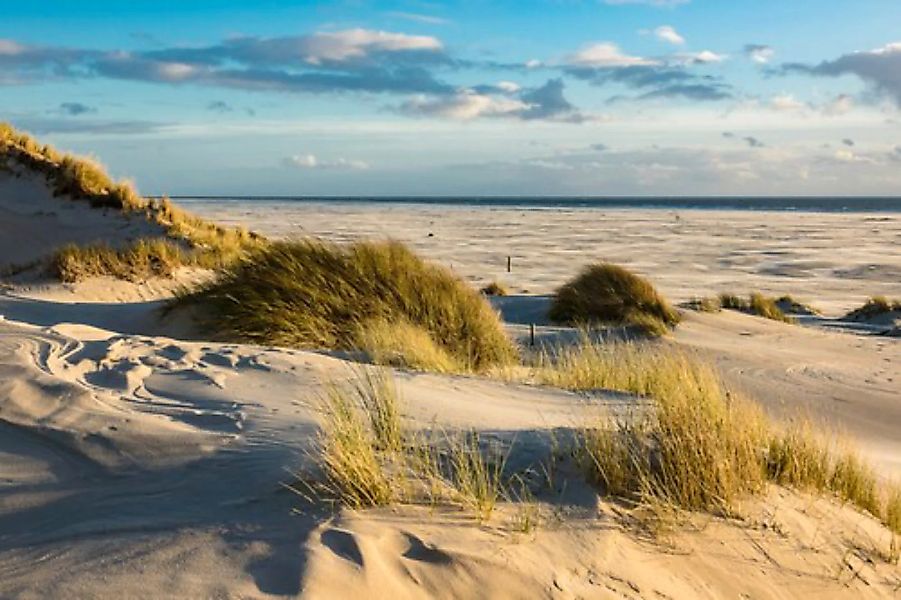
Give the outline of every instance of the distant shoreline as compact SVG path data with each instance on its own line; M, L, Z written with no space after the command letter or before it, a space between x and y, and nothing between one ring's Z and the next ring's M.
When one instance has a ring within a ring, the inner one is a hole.
M214 201L233 202L273 203L296 202L304 203L389 204L418 204L430 206L489 207L519 208L533 210L554 209L605 209L714 210L851 213L901 213L901 197L655 197L498 197L434 196L428 197L406 196L389 197L339 196L281 196L187 195L183 196L170 196L175 200L188 203L193 201L204 202Z

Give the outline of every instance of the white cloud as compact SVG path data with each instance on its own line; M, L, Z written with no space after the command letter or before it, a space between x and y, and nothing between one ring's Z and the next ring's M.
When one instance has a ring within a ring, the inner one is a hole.
M853 151L849 149L842 148L835 151L834 158L837 160L844 162L854 162L860 160L857 156Z
M190 78L198 72L197 67L188 64L175 62L160 63L157 68L160 77L168 81L178 81Z
M292 156L285 159L284 162L287 166L300 169L337 169L360 170L368 169L370 165L364 161L356 160L349 160L344 158L340 158L333 160L321 160L313 154L302 154Z
M508 81L501 81L496 84L496 87L506 93L512 94L518 92L522 89L520 85L514 82Z
M782 94L773 97L770 102L770 105L774 110L786 112L797 111L803 110L807 108L806 104L798 100L792 94Z
M881 48L872 51L872 54L881 55L901 53L901 42L894 42L885 45Z
M705 51L690 53L679 53L674 56L675 62L686 64L704 64L719 63L725 61L728 57L728 55L716 53L709 50L703 50Z
M571 66L590 67L619 67L659 65L658 61L635 56L630 56L622 53L617 45L607 42L602 42L583 47L580 51L568 56L566 60Z
M372 52L429 51L440 51L443 47L441 41L431 36L419 36L357 28L343 31L314 33L305 41L303 50L304 58L309 64L319 64L325 61L338 62L364 57Z
M449 96L432 97L421 95L415 97L405 102L400 108L401 112L409 115L437 117L466 121L482 117L492 117L509 115L525 111L530 106L520 101L507 98L499 98L485 94L481 94L470 90L462 90L456 94Z
M658 27L654 30L654 34L659 40L676 45L684 45L686 40L671 26L666 25Z
M530 69L534 69L542 66L543 65L542 61L541 61L537 59L529 59L531 60L527 60L524 64L526 68Z

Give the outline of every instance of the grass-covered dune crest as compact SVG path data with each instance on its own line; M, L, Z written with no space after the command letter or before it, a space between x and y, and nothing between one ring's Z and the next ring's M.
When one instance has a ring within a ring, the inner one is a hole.
M655 288L649 281L620 266L608 263L596 263L586 267L572 280L563 285L557 290L549 312L549 318L555 322L585 326L600 323L608 323L635 326L652 333L661 334L681 321L679 314Z
M275 242L223 271L218 279L176 300L176 305L202 305L197 317L200 328L222 339L297 347L365 350L376 356L404 352L404 344L393 344L390 332L393 325L407 340L418 339L417 363L427 356L439 357L443 370L483 370L515 361L516 350L504 331L499 317L482 295L443 267L425 262L399 242L359 242L345 247L312 240ZM403 355L388 363L403 365ZM447 361L452 360L457 369L448 368ZM379 335L366 335L377 328ZM412 367L429 368L414 363Z
M193 215L177 206L166 198L158 200L141 197L130 182L113 180L100 163L91 158L64 153L0 121L0 175L12 177L35 176L44 180L48 191L62 202L75 202L95 208L113 211L126 218L148 223L152 228L143 238L112 244L102 238L91 244L67 245L63 241L53 256L49 257L49 273L62 281L72 282L95 275L107 275L122 279L137 280L155 276L168 276L179 266L195 266L205 268L219 268L247 252L266 243L264 238L240 228L226 228Z

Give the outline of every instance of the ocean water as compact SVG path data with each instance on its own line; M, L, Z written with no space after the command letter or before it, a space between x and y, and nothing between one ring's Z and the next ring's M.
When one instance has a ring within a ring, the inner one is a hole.
M901 197L556 197L399 197L333 197L311 196L175 196L176 200L183 201L255 203L253 202L397 204L438 206L442 205L472 207L503 207L539 210L565 208L628 208L674 210L736 210L759 211L840 212L858 212L891 213L901 212Z

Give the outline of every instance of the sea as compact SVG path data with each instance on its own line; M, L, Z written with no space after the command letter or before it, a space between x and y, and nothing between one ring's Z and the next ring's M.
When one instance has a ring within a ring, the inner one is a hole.
M675 210L724 210L824 212L833 213L844 212L901 213L901 197L742 197L738 196L718 197L584 197L580 196L548 197L449 196L445 197L385 196L372 197L352 196L172 196L181 203L202 202L269 203L322 203L391 204L474 207L506 207L538 210L549 209L597 208L602 209L621 208Z

